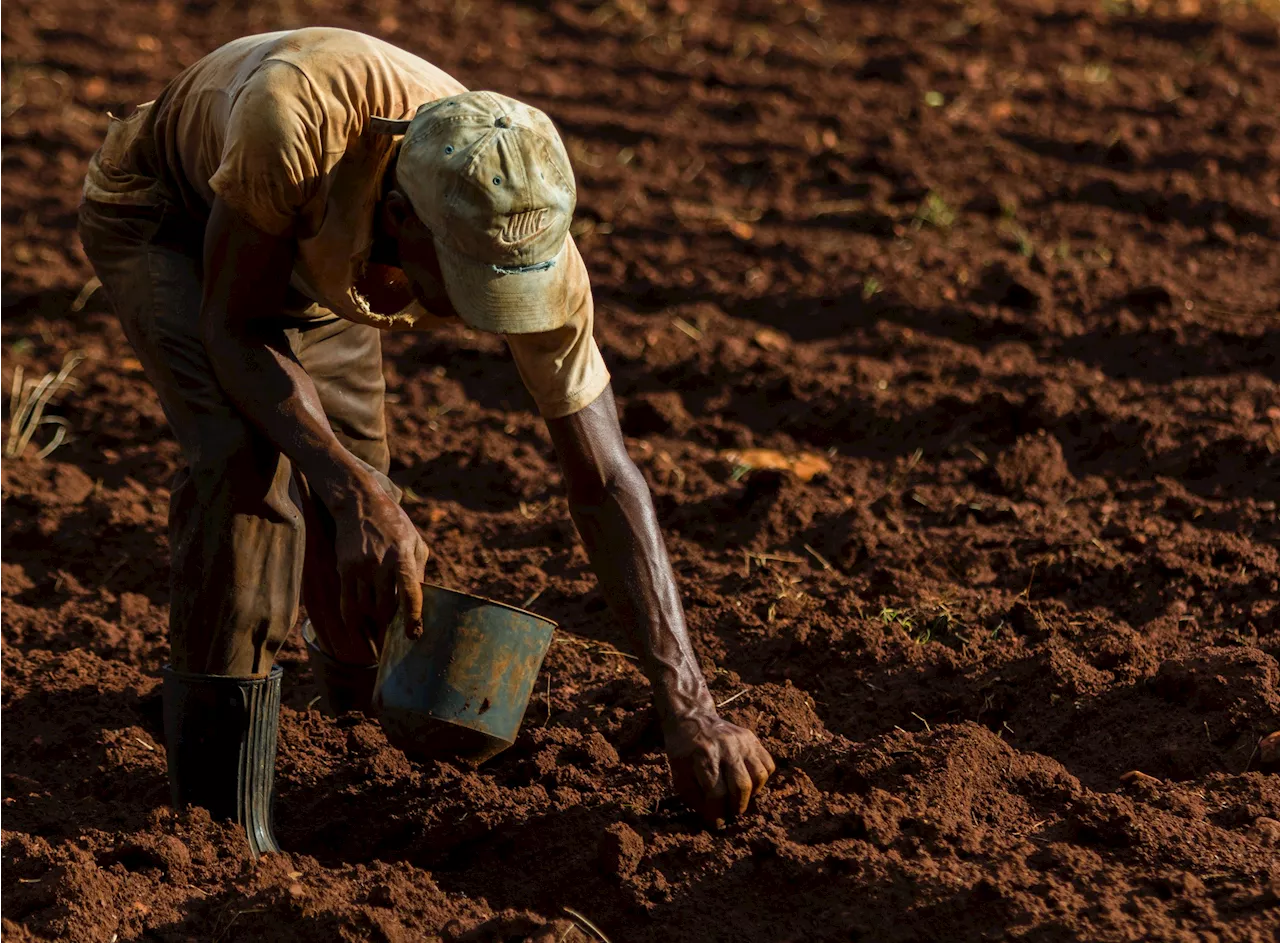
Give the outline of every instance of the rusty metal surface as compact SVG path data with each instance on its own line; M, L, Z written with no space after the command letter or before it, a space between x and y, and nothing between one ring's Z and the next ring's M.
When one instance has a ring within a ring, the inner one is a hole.
M453 757L479 764L507 747L515 740L556 623L508 605L424 583L424 633L416 642L406 639L400 615L387 631L373 702L390 741L410 755L427 758Z

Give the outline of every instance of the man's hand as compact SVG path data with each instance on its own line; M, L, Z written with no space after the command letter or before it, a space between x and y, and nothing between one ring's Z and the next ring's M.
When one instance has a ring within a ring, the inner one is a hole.
M708 824L715 826L745 812L753 798L759 793L776 768L774 761L752 733L711 713L695 715L669 724L665 736L668 758L676 791L692 809L700 814Z
M368 637L383 630L396 614L397 607L403 600L406 636L417 639L422 633L423 593L421 583L429 552L427 546L405 512L374 480L359 480L349 500L332 509L337 527L335 548L341 588L341 616L349 632ZM381 638L373 638L374 644L380 644Z

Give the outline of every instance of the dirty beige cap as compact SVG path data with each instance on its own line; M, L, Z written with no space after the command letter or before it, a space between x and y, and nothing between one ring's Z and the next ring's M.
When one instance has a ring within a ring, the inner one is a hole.
M421 106L411 121L374 121L375 130L404 134L396 170L396 182L433 235L448 296L464 321L481 330L513 334L544 332L562 326L571 315L567 303L568 232L576 202L576 188L566 149L550 120L542 111L493 92L468 92Z

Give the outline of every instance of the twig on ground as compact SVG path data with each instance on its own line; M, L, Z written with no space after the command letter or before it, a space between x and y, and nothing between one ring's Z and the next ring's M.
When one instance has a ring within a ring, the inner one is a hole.
M1260 740L1259 743L1255 743L1254 747L1241 771L1241 773L1247 772L1254 757L1258 752L1260 748Z
M567 632L559 631L553 640L552 644L559 642L567 644L572 644L587 649L587 654L598 655L612 655L632 660L637 660L638 656L632 654L601 646L597 643L590 640L574 637Z
M806 551L814 557L824 570L833 570L832 566L824 557L806 542L803 546Z
M245 914L254 914L263 912L268 908L262 907L249 907L235 912L226 926L214 938L214 943L223 939L238 919ZM215 928L221 917L231 905L223 909L215 922Z
M541 588L532 593L527 599L525 599L521 604L520 608L527 609L535 601L539 598L543 591Z
M74 313L82 310L95 292L100 288L102 283L98 277L94 276L87 281L78 294L76 298L71 304L70 311Z
M124 555L112 566L102 578L99 585L105 586L119 571L127 563L129 559L128 555Z
M921 721L925 728L927 733L931 733L931 727L927 720L919 714L913 711L910 713L916 718Z
M602 943L611 943L608 937L591 921L581 913L567 906L562 909L576 920L580 922L593 933L597 936Z
M791 564L798 564L806 562L803 558L794 555L756 552L752 551L744 551L749 558L764 563L771 562L769 561Z
M589 649L589 654L611 655L637 661L637 656L632 654L613 649L603 648Z
M703 332L688 322L679 317L674 317L673 322L674 326L691 338L698 342L702 338Z
M716 704L717 709L721 708L729 704L748 693L749 689L743 689L743 690Z

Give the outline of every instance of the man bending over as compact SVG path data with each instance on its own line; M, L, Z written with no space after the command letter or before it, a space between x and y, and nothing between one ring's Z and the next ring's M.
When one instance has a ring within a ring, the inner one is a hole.
M577 190L562 140L545 113L493 92L472 92L426 61L374 38L338 29L313 28L240 38L200 60L126 120L113 119L104 145L91 161L79 220L83 244L178 438L186 464L172 484L169 521L171 556L170 663L163 682L169 773L175 805L197 804L244 825L254 854L278 849L270 825L281 669L272 662L306 603L310 657L329 710L369 709L381 636L401 605L410 636L422 632L422 579L428 551L390 481L379 332L428 330L451 317L506 338L521 376L547 424L567 485L570 509L611 609L633 638L652 688L676 789L710 821L741 813L775 768L754 735L718 717L688 638L680 600L645 481L625 451L605 365L593 339L593 301L586 271L569 231Z

